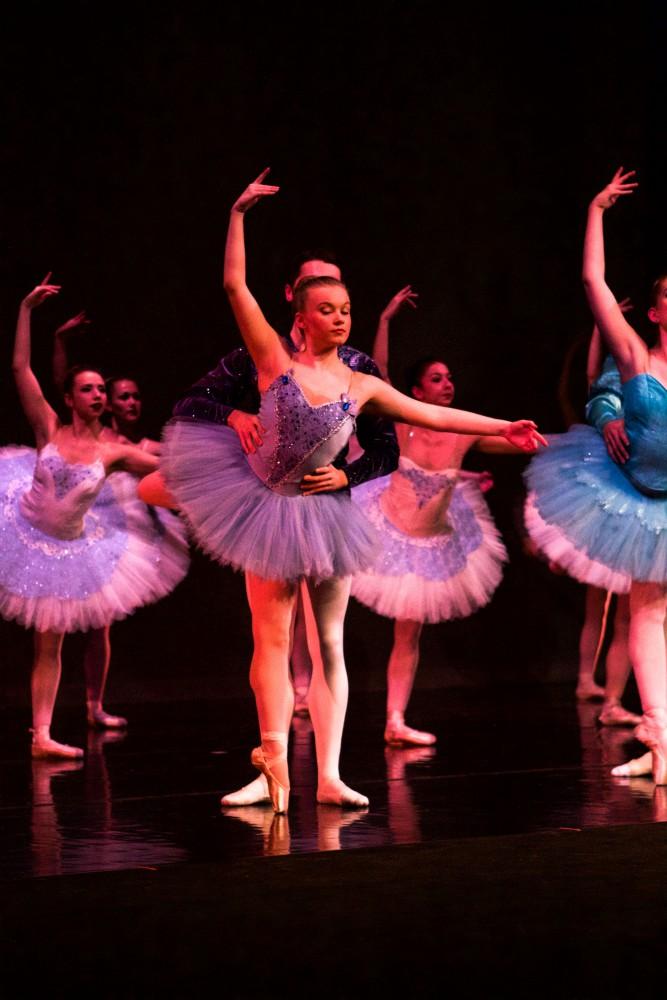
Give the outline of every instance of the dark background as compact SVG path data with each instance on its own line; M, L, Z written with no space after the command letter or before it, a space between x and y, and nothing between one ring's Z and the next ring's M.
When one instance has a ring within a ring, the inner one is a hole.
M397 385L408 362L433 350L443 353L457 378L458 404L500 417L534 416L547 431L563 428L556 392L565 352L590 327L578 274L586 203L620 163L637 168L642 187L608 219L608 272L614 290L636 301L635 322L643 330L649 279L665 266L664 19L657 4L583 4L551 10L485 3L446 8L388 1L349 11L336 5L62 3L50 10L29 3L5 12L0 46L2 322L0 393L1 441L32 443L19 409L8 369L18 300L50 269L64 291L34 317L34 368L48 386L51 330L84 306L94 325L73 348L73 358L99 366L105 374L130 371L142 382L148 430L157 433L178 394L239 341L219 281L227 211L236 194L267 164L282 191L248 218L249 281L272 321L286 329L290 319L281 298L291 256L303 247L332 246L341 259L355 305L352 344L370 351L377 314L396 289L411 281L420 293L420 308L394 321L391 364ZM499 459L476 466L493 468L498 484L490 499L513 559L493 604L468 620L425 630L421 685L561 680L574 676L583 589L522 555L517 527L522 460ZM241 577L197 557L189 578L172 597L115 627L111 700L243 691L249 651L249 624ZM353 689L380 687L391 638L390 623L352 605L348 621L348 656ZM0 643L7 660L0 679L5 695L26 701L30 638L15 624L0 623ZM69 640L70 691L80 685L80 637ZM576 353L570 388L575 399L583 398L584 349Z

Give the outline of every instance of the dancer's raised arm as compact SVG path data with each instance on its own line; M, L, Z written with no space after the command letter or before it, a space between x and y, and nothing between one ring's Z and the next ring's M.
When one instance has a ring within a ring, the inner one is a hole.
M31 367L31 311L61 290L59 285L50 284L51 272L49 272L40 284L25 297L20 306L15 337L12 368L22 408L35 434L38 450L47 443L59 424L58 416L45 399L40 385Z
M380 371L383 379L390 383L389 370L389 347L388 343L389 333L389 323L400 310L405 303L417 309L416 299L419 295L411 289L411 285L407 285L392 297L380 316L374 342L372 356Z
M391 419L436 430L480 436L501 436L523 451L532 452L541 444L546 446L547 442L538 432L534 421L522 420L513 422L492 418L462 410L420 402L399 392L384 382L372 376L360 376L363 380L360 387L365 395L363 405L372 411L381 413Z
M646 369L648 348L625 319L622 311L605 278L605 265L603 215L606 210L614 205L619 197L632 194L638 183L633 181L634 171L623 173L623 168L619 168L610 182L592 201L589 207L584 247L583 270L582 276L589 304L595 320L617 362L624 380Z
M276 194L279 190L278 186L267 185L263 182L270 168L266 168L246 189L233 205L231 210L225 251L224 274L224 287L246 346L257 368L260 388L284 369L289 357L276 332L267 321L259 305L247 286L246 275L244 214L262 198Z

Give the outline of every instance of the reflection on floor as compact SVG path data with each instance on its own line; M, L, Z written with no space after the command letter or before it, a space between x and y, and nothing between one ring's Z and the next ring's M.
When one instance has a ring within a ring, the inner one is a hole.
M345 811L316 804L312 727L307 719L294 719L291 744L292 798L288 817L275 817L265 805L221 810L219 794L244 784L254 776L247 759L256 737L251 702L112 705L130 717L129 733L89 733L85 762L30 761L26 719L3 718L0 740L0 879L166 866L176 863L422 843L448 839L667 821L667 788L656 788L649 779L612 779L609 768L642 750L628 730L602 729L595 723L599 706L575 703L570 689L543 688L422 692L416 698L410 721L439 735L436 748L389 749L382 744L382 698L378 695L353 698L346 732L343 777L371 799L368 811ZM76 744L82 737L82 719L62 712L53 731L60 738Z

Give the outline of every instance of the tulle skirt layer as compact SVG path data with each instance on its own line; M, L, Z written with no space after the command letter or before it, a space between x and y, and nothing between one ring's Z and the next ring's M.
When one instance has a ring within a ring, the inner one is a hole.
M363 514L346 493L331 493L308 496L283 496L266 487L250 468L235 432L228 427L202 422L172 421L165 430L161 467L167 486L176 499L202 549L218 561L267 579L292 580L308 577L318 580L351 575L370 564L378 544L375 532Z
M85 517L83 533L73 540L62 540L46 534L28 522L20 512L20 497L30 488L36 461L34 449L9 447L0 451L0 615L38 631L73 632L102 627L168 594L187 573L189 559L185 528L178 519L166 512L156 513L138 500L136 493L136 478L124 473L116 473L109 477Z
M526 525L531 537L540 550L579 581L618 592L628 592L632 580L667 583L667 498L647 497L634 486L608 454L602 437L593 428L577 425L565 434L550 438L550 447L534 457L525 475L530 491L526 509Z
M371 568L353 577L352 592L355 598L381 615L395 619L434 623L470 615L489 601L502 578L502 566L507 554L484 498L476 485L461 482L455 485L447 514L446 530L439 534L425 537L415 537L397 528L384 514L380 501L390 482L390 477L383 477L364 484L353 491L353 497L380 534L382 546Z

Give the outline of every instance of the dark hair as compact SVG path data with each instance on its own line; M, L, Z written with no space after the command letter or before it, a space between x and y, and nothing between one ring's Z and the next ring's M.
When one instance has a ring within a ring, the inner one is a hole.
M291 267L289 273L291 276L289 283L293 289L298 277L302 265L310 261L321 261L340 268L339 262L334 253L328 249L320 248L301 252L292 259Z
M139 384L136 378L128 374L120 374L115 376L110 377L105 380L105 383L107 394L110 397L115 384L121 381L132 381L138 386Z
M667 272L664 272L658 276L652 284L651 288L650 299L651 306L655 308L658 303L658 299L662 290L663 283L667 280Z
M71 394L76 377L81 373L91 371L101 375L100 371L95 367L78 364L69 368L65 375L62 385L63 394Z
M413 387L420 385L422 378L429 367L435 363L447 364L440 356L431 355L416 361L407 368L405 372L405 382L408 394L412 396Z
M300 283L294 291L293 308L295 313L301 311L304 307L307 294L310 289L317 287L339 287L345 289L347 288L344 282L332 277L324 276L319 277L314 276L305 279Z

